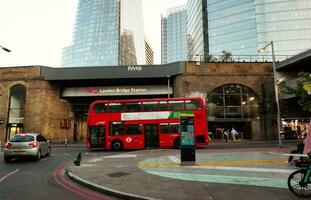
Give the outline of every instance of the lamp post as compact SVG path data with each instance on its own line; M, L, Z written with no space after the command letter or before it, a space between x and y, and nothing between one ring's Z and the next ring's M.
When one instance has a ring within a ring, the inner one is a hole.
M170 97L170 75L167 75L167 93L169 99Z
M275 97L277 109L277 128L279 144L279 147L282 148L281 128L281 119L280 114L279 97L279 93L277 81L276 72L276 64L275 59L274 48L273 41L267 44L267 45L262 48L259 49L258 52L263 53L267 47L271 45L272 56L273 72L274 81Z
M11 50L7 48L0 45L0 48L5 51L7 52L11 52Z

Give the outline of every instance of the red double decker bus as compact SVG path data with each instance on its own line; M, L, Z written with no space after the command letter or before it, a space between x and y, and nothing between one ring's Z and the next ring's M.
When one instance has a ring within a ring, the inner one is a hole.
M206 108L203 99L196 97L190 97L188 98L168 98L129 100L97 100L90 105L88 120L88 128L87 145L89 149L96 148L119 150L124 149L141 149L151 147L179 147L180 140L179 115L181 111L186 112L193 112L194 116L195 130L194 130L196 146L208 145L208 132L206 114Z

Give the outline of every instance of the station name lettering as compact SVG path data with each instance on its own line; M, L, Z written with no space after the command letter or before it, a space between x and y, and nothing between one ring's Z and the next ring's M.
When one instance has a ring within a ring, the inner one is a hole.
M122 94L131 93L140 93L145 92L148 90L145 88L114 88L112 89L101 89L100 88L99 93L103 94L104 93L124 93Z
M140 66L128 66L128 71L142 71L142 67Z

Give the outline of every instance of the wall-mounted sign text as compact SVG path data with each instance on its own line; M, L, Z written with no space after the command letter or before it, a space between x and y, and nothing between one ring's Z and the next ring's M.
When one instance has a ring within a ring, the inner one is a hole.
M63 97L71 97L90 96L116 96L137 95L153 95L172 94L172 87L168 88L167 85L151 85L153 86L147 85L149 86L126 86L96 87L80 87L64 88L61 93L62 98Z

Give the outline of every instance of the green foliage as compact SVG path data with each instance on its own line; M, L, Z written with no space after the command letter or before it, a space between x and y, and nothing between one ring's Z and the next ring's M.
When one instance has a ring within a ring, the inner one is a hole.
M212 54L208 54L205 61L212 62L216 62L217 61L217 57L216 59Z
M298 75L299 78L297 82L296 80L296 86L295 88L289 87L284 81L281 85L281 92L287 94L294 95L299 98L298 104L302 107L302 109L306 111L311 112L311 97L303 87L307 84L311 84L311 80L310 73L304 72L299 72Z
M232 53L231 52L223 51L222 50L222 55L220 59L223 61L227 62L232 60Z

